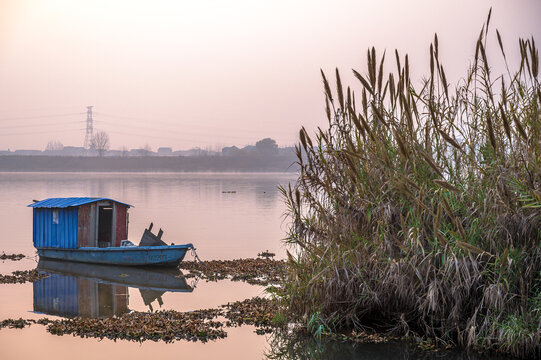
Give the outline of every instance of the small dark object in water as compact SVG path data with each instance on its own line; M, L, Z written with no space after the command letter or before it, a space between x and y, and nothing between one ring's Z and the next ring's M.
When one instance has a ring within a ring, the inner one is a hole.
M269 259L269 258L273 258L275 255L275 253L272 253L267 250L265 251L264 251L258 254L258 257Z
M5 260L9 259L10 260L17 261L22 259L26 256L22 254L8 254L2 253L2 255L0 255L0 260Z

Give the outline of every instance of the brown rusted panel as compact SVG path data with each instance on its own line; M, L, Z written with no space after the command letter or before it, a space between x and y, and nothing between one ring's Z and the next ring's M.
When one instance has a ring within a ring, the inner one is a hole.
M87 246L91 246L90 241L90 218L91 204L86 204L79 206L78 211L78 246L81 247Z
M116 213L116 237L115 246L120 246L121 240L127 239L127 223L126 219L127 213L127 206L121 204L115 203Z
M115 307L114 312L116 315L120 315L129 312L128 304L128 300L129 296L128 289L126 286L117 285L113 285L113 291L115 298L115 303L116 309Z
M91 294L92 292L90 287L94 284L87 279L83 278L78 278L78 316L85 317L91 317L92 313L91 308L92 310L91 301L92 301Z

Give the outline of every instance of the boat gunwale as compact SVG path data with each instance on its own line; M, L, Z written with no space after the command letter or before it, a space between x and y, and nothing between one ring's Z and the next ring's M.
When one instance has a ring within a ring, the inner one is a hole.
M93 251L104 252L108 252L129 251L127 252L136 251L156 251L177 250L181 250L186 249L186 251L194 248L193 244L189 243L190 244L178 245L156 246L135 246L113 247L107 247L103 248L97 247L90 247L68 248L44 247L37 247L36 250L49 250L70 251L74 251L89 252Z
M45 274L54 274L66 276L80 277L92 280L100 283L112 285L118 285L133 288L146 290L159 291L173 292L180 293L189 293L193 292L193 286L187 285L189 289L170 288L158 287L152 287L144 285L139 285L134 283L130 283L118 281L107 280L103 278L96 276L84 276L76 273L70 272L63 272L59 270L52 270L45 267L39 268L38 266L38 272ZM133 266L115 265L106 265L109 266L115 266L121 268L128 268L133 269ZM65 260L64 261L71 262L73 261ZM96 265L102 265L101 263ZM76 262L72 262L75 263L80 263Z

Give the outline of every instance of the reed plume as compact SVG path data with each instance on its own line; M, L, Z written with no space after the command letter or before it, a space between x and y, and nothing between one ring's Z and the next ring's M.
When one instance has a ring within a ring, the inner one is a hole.
M417 88L411 79L408 58L395 53L397 71L384 74L385 54L378 60L374 47L367 52L367 75L354 70L353 75L359 80L358 89L344 88L337 69L335 98L328 79L322 71L329 125L312 136L302 127L297 152L300 175L295 184L281 189L288 207L289 229L288 235L290 272L284 290L284 300L291 316L306 322L316 313L333 329L339 331L374 327L402 335L414 334L440 343L500 352L522 357L541 357L541 92L539 84L539 54L533 38L519 40L521 63L516 71L494 78L486 53L486 39L489 34L490 14L477 41L474 61L465 78L455 86L449 86L439 54L437 35L430 47L430 76ZM497 39L506 65L507 61L501 36L497 31Z

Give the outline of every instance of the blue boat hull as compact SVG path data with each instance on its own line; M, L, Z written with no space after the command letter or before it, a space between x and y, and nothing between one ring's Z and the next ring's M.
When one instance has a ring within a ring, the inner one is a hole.
M157 246L113 247L104 248L88 247L83 247L76 249L46 248L38 248L38 254L40 258L44 258L77 262L129 266L161 266L176 267L184 258L187 251L194 248L192 244L184 245Z
M64 277L74 277L92 281L97 283L108 284L119 286L127 286L146 290L176 292L192 292L193 288L189 286L183 274L179 269L150 267L118 266L99 264L91 264L57 260L46 259L40 258L37 269L40 273L49 274L58 274Z

